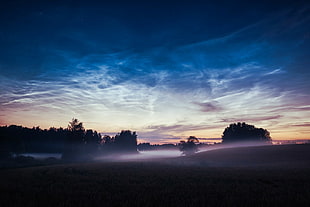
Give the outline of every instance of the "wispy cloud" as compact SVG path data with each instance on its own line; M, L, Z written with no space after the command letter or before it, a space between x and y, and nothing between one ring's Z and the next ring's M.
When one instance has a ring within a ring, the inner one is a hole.
M196 103L197 105L201 106L201 111L204 112L217 112L223 110L223 109L220 105L219 107L219 103L214 101L212 102Z
M229 123L246 122L255 123L263 121L273 120L277 120L281 118L283 116L279 115L274 115L276 116L265 116L249 117L242 117L227 119L223 119L222 122Z
M42 71L31 78L20 79L9 76L0 76L0 124L9 124L19 122L23 125L63 126L74 116L82 120L87 127L102 131L118 131L125 128L140 131L140 139L162 142L166 140L176 140L180 137L196 134L211 137L220 137L224 127L231 122L245 121L274 131L277 136L289 132L289 129L280 129L281 125L295 127L308 126L307 120L310 116L309 97L309 74L306 60L302 59L309 40L303 29L308 24L309 16L304 20L298 21L306 10L295 12L283 12L271 18L261 20L224 36L208 39L191 44L179 44L168 47L158 45L141 49L98 48L103 46L102 42L92 41L87 35L71 33L66 38L72 39L70 46L51 45L44 54L48 54L41 65ZM74 44L90 49L82 49L75 52ZM284 22L291 19L289 26L292 30L286 29Z
M294 124L291 126L304 127L310 127L310 122L304 122L306 123L298 124ZM309 131L310 131L310 130L309 129Z
M158 132L178 132L176 133L183 132L199 130L202 130L218 128L219 127L218 125L202 123L202 124L191 125L189 124L185 124L167 125L155 125L149 126L145 129L152 130Z

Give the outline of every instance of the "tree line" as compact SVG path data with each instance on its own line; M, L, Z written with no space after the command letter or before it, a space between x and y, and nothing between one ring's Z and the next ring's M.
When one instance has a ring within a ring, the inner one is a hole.
M90 129L86 130L81 122L77 119L72 119L67 128L56 128L52 127L48 129L42 129L38 127L29 128L15 125L5 126L0 126L0 159L10 158L13 154L30 153L61 153L64 160L71 160L90 159L94 156L114 153L137 153L137 136L136 132L132 132L129 130L123 130L113 137L106 135L103 136L99 133Z
M86 130L83 125L83 123L78 120L73 118L67 128L56 128L52 127L48 129L42 129L38 127L29 128L15 125L0 127L0 159L10 158L12 154L31 153L62 153L62 159L67 160L87 160L99 155L104 155L116 153L137 153L137 134L128 130L123 130L113 137L106 135L103 136L99 133L90 129ZM238 122L229 125L223 132L222 139L222 143L226 144L238 142L261 142L270 143L271 139L269 131L262 128L257 128L253 125ZM197 152L199 139L191 135L186 141L181 141L179 144L179 148L184 155L190 155ZM142 149L151 149L151 147L145 143L138 146Z

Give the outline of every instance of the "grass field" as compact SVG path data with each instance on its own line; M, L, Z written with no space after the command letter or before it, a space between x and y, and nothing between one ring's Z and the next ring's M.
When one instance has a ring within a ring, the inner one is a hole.
M310 206L310 145L290 145L286 146L275 146L249 147L225 149L203 152L190 157L186 157L151 160L103 162L59 165L0 170L0 206L122 206L227 206Z

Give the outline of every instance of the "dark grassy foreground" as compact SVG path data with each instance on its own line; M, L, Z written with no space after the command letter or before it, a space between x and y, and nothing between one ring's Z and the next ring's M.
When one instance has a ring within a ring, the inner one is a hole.
M310 168L309 163L310 145L292 145L290 146L272 146L216 150L199 154L192 157L153 161L118 162L60 165L0 170L0 206L130 206L264 206L310 206Z

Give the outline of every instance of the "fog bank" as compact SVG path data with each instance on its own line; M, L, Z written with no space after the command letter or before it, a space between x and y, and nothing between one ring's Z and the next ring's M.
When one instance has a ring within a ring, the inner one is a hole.
M181 152L178 150L154 150L150 151L141 151L135 154L116 154L105 156L100 156L96 158L95 159L95 160L110 161L126 161L145 160L153 160L167 158L172 158L181 156Z

